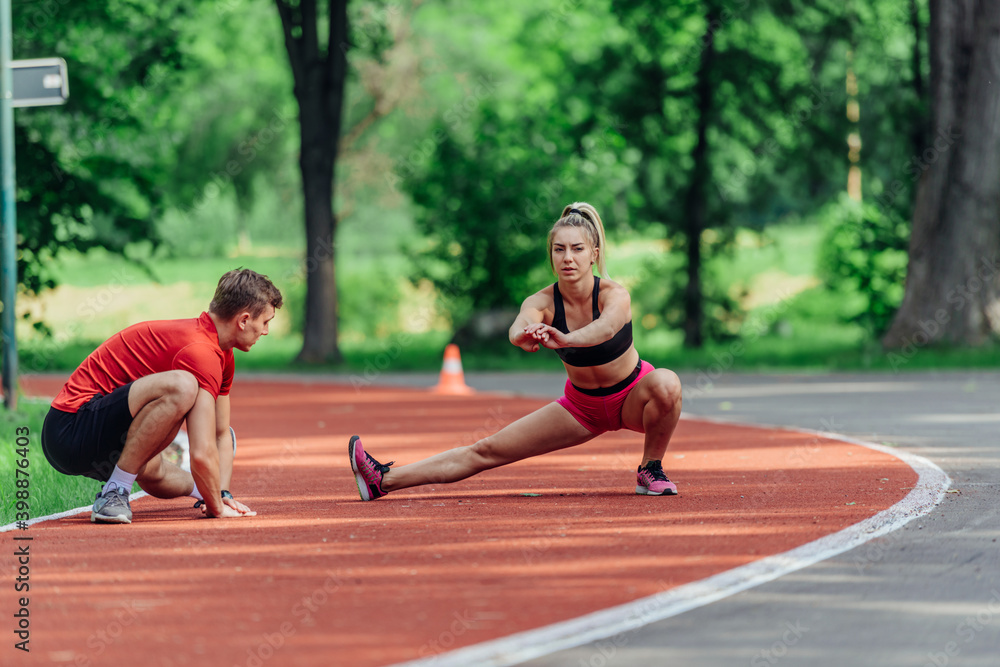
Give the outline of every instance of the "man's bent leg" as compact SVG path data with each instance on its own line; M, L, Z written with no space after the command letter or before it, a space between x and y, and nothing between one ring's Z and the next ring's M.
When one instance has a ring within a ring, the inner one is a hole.
M126 434L118 462L94 505L91 521L101 523L130 523L133 515L127 498L133 483L153 460L153 470L159 469L160 455L179 430L181 422L193 404L198 388L197 381L188 371L169 371L141 378L131 383L128 393L128 409L132 416L132 422ZM176 481L165 490L169 493L180 485ZM159 489L155 483L146 482L150 486ZM154 478L163 476L154 473Z
M169 371L140 378L132 383L128 398L129 408L134 418L128 431L122 452L117 464L120 469L132 474L140 474L145 465L167 447L176 435L187 413L191 410L198 392L198 383L192 374L186 371Z
M192 475L175 464L167 460L162 454L159 454L144 465L136 480L141 488L154 497L167 499L191 495L194 488L194 481Z

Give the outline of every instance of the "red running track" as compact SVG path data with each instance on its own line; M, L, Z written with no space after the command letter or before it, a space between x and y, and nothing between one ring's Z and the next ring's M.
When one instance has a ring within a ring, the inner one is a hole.
M232 491L260 516L222 521L201 519L189 500L137 499L132 525L92 525L88 513L31 526L31 654L13 650L11 640L2 648L3 664L107 665L128 663L152 666L383 665L431 655L564 620L664 591L801 545L865 519L901 500L916 483L917 474L899 459L864 447L803 433L682 420L663 464L682 494L677 497L634 496L635 468L641 456L641 435L625 432L606 434L585 445L491 471L461 483L401 491L369 504L360 502L346 456L348 436L359 432L375 457L405 463L476 439L543 405L547 401L482 394L470 397L442 397L416 390L257 380L236 382L232 418L240 443ZM24 385L37 395L54 395L62 381L35 378ZM15 599L6 594L3 610L14 609Z

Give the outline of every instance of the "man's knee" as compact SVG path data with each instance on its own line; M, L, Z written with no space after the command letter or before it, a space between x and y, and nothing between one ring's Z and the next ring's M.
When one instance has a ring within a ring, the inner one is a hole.
M129 410L134 418L141 418L140 413L148 406L154 406L162 416L164 410L172 415L171 419L176 422L176 426L179 427L185 415L189 412L196 402L199 386L196 378L192 373L182 370L170 370L141 378L133 383L128 396ZM131 431L137 426L133 423Z
M183 370L173 370L165 373L166 377L166 395L174 399L179 403L189 408L194 405L197 395L199 387L198 381L191 372Z
M184 370L173 370L160 373L157 378L157 384L153 390L152 395L147 400L157 400L173 407L178 419L178 427L182 417L193 407L197 398L199 386L197 380L193 374Z

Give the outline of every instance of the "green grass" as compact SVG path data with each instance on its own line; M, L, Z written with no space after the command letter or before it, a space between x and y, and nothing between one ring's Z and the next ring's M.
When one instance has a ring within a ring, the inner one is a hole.
M15 482L15 470L21 457L17 452L15 428L28 428L30 442L27 453L29 480L29 515L33 518L92 504L96 493L101 489L99 483L88 478L66 476L53 469L46 460L40 442L42 424L49 407L48 402L29 399L20 399L16 413L0 408L0 431L5 435L2 439L4 445L0 450L0 468L8 478L0 486L0 526L15 521L17 501Z
M279 251L275 255L193 258L161 258L149 263L152 276L143 267L120 256L100 249L96 249L85 255L77 253L63 253L51 268L58 283L80 287L97 287L109 285L140 285L157 283L166 284L189 282L207 285L210 295L222 274L228 270L242 266L270 276L275 280L295 272L299 265L299 253L293 250Z
M819 225L803 224L776 225L759 234L743 230L737 236L737 249L733 257L724 261L729 267L728 274L737 279L746 280L768 269L776 269L792 275L814 275L817 249L822 239L823 231Z

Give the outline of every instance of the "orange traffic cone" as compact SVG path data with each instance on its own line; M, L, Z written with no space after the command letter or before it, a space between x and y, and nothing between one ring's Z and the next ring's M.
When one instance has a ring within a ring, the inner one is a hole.
M445 348L443 366L439 378L439 383L432 389L432 393L448 395L467 395L475 393L473 389L467 386L464 381L464 376L459 349L456 344L449 344Z

